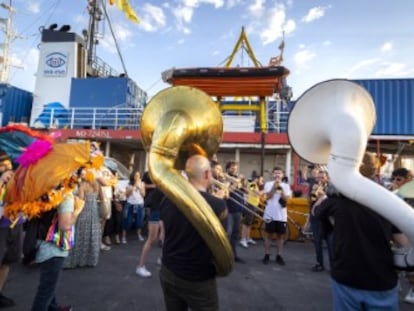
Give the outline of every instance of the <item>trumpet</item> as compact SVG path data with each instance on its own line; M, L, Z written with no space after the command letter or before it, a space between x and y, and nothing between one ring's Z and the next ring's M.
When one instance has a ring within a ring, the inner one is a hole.
M321 183L318 183L313 186L310 198L312 202L314 202L316 201L323 195L325 191L326 185Z
M283 191L283 189L281 185L281 181L277 180L276 180L274 184L274 188L275 192L281 194Z

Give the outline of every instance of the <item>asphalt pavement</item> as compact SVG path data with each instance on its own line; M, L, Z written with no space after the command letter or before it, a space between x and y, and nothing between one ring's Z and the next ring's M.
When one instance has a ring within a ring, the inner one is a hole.
M286 266L280 266L274 262L275 249L273 248L272 261L266 266L261 261L263 254L263 243L258 240L257 245L251 246L247 249L239 248L239 255L247 262L243 264L236 263L233 270L229 276L218 279L220 310L255 311L265 310L318 311L332 310L332 304L329 271L312 272L311 268L314 263L314 253L311 241L299 242L287 242L284 257ZM137 260L144 242L139 242L135 236L130 236L127 245L113 245L111 251L102 251L98 265L93 268L81 268L62 271L61 277L58 288L58 301L63 304L71 304L74 311L118 311L140 310L147 311L165 310L158 275L159 266L155 263L162 249L156 246L151 250L147 267L153 273L153 277L146 279L139 277L135 274ZM16 299L17 306L6 310L18 311L30 310L30 306L34 296L39 276L39 270L17 264L12 267L4 292L6 296ZM413 310L414 306L401 303L401 311ZM406 281L402 278L402 286L401 297L406 293Z

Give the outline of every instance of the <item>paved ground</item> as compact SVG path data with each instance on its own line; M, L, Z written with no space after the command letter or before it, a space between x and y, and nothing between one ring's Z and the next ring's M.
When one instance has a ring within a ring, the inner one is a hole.
M332 310L332 306L328 271L316 273L310 271L314 258L313 248L310 242L290 242L286 244L285 258L287 265L283 267L279 266L272 262L268 265L264 265L260 262L263 255L263 244L259 241L256 246L239 250L240 257L246 260L247 264L236 264L231 274L227 277L218 279L220 302L220 310L255 311L266 310L319 311ZM58 298L61 303L71 303L75 311L136 310L152 311L164 309L161 289L159 284L156 261L161 250L158 246L151 251L148 267L155 275L149 279L143 279L135 275L135 266L142 244L131 237L130 242L126 245L114 246L111 251L101 253L99 265L94 268L86 268L63 271L58 292ZM18 306L8 309L12 311L29 310L35 291L38 279L38 270L17 265L13 267L4 294L16 299ZM401 311L413 310L413 306L401 303ZM405 288L401 295L406 293Z

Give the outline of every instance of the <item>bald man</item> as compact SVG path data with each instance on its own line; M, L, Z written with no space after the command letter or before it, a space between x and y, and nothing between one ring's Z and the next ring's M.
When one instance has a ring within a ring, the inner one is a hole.
M165 235L162 258L162 266L160 272L160 280L164 295L166 310L189 310L219 310L217 287L215 279L216 272L211 251L196 229L176 206L167 198L161 206L161 219L164 223ZM206 157L196 155L189 158L186 163L185 172L190 183L196 188L211 207L217 216L222 220L227 216L227 209L225 201L210 194L207 190L211 183L212 175L210 164Z

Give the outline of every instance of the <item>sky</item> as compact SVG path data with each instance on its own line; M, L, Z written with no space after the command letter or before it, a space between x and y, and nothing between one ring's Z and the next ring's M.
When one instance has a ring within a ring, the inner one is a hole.
M283 1L257 0L200 0L150 1L128 0L141 21L137 24L128 20L116 6L107 6L108 15L116 37L127 73L150 97L170 85L162 82L161 73L171 68L200 67L221 67L231 54L243 26L256 58L266 66L271 58L280 54L279 46L284 32L285 39L284 59L282 65L291 70L287 80L293 91L293 99L297 98L307 89L317 83L331 78L365 79L414 78L414 0L287 0ZM87 0L3 0L7 4L11 3L14 9L13 24L16 33L11 43L10 56L12 65L9 83L13 85L34 92L40 41L39 27L54 23L71 25L71 30L79 34L88 27ZM119 72L123 72L123 66L114 44L107 19L100 23L100 38L96 54ZM254 66L244 50L240 50L235 56L232 66ZM0 17L7 17L7 11L0 7ZM4 43L4 31L0 35Z

